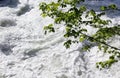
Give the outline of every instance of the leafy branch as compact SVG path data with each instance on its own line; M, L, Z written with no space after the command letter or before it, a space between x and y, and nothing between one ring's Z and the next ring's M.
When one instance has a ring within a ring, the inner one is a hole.
M87 40L93 43L94 43L98 44L96 45L99 49L100 50L106 53L108 53L112 55L113 56L110 56L108 60L96 63L97 68L105 68L109 67L114 63L118 61L118 58L120 58L120 49L115 47L108 44L107 41L108 40L113 37L117 35L119 36L120 34L120 25L118 25L110 27L108 26L113 22L110 20L104 20L100 17L106 14L105 11L108 10L119 10L115 4L111 4L108 6L101 6L100 8L102 12L98 13L93 10L94 9L88 10L85 5L80 5L80 7L77 7L77 6L80 2L84 2L84 0L59 0L56 2L52 2L48 4L43 2L44 3L40 3L40 10L42 10L41 16L42 15L44 17L48 16L54 19L54 23L58 24L62 24L60 23L64 22L65 30L66 31L64 35L64 36L67 40L64 44L64 45L66 48L70 48L70 45L74 43L83 42L86 40ZM49 24L49 25L44 27L45 33L46 34L50 32L55 32L55 30L53 24ZM88 34L86 26L89 26L97 30L93 35L86 35ZM92 44L86 44L83 48L83 50L88 50L90 49ZM66 9L65 11L61 10L64 9L68 7L69 5L69 9Z

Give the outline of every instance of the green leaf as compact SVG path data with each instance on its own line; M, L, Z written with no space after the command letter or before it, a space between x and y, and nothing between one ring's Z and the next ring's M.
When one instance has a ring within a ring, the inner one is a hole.
M101 5L100 10L104 11L108 9L107 8L106 6L102 6Z
M113 10L117 9L117 6L115 4L111 4L108 6L110 9L115 9Z
M73 41L69 40L65 42L64 45L66 48L70 48L71 42Z
M79 41L82 42L86 39L85 38L84 36L80 36Z
M87 10L86 7L87 6L82 5L84 6L80 6L79 10L83 12Z
M40 15L42 15L42 17L44 17L44 18L48 15L44 13Z
M90 47L90 45L86 45L81 49L84 51L89 51Z
M44 26L45 34L47 34L47 30L49 32L55 32L53 25L54 24L49 24L48 26Z

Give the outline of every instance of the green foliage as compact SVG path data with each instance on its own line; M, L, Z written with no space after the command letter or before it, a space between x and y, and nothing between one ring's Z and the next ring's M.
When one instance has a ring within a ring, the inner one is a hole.
M69 40L65 42L64 45L66 48L70 48L70 46L72 42L73 41Z
M96 67L101 69L102 68L108 68L114 63L119 61L117 60L116 60L113 58L115 57L109 59L109 60L101 62L96 63ZM111 56L110 55L110 57L111 57Z
M116 5L115 4L111 4L108 6L102 6L101 5L100 10L104 11L107 10L117 10L118 9Z
M100 10L104 11L108 9L107 8L106 6L102 6L101 5Z
M80 35L79 41L82 42L86 39L86 36L84 35Z
M48 26L44 26L45 34L47 34L47 30L49 32L55 32L53 25L54 24L49 24Z
M109 27L101 28L92 36L95 38L95 39L100 41L103 42L106 40L107 40L112 37L116 35L120 35L120 32L117 31L120 31L120 26L113 26L115 27L111 27L107 28Z
M117 8L118 7L114 4L110 4L109 6L101 6L99 9L103 11L99 13L96 13L93 9L89 10L84 5L80 5L80 7L76 7L80 2L84 2L84 0L59 0L56 2L52 2L48 4L43 2L44 3L40 3L40 10L42 10L41 16L42 15L44 17L48 16L54 19L54 23L58 24L62 24L60 23L64 22L65 30L66 31L64 35L64 36L67 40L64 44L64 45L66 48L70 48L70 45L73 43L84 42L85 40L98 44L95 46L98 46L99 50L104 51L102 52L112 54L108 60L96 63L97 68L104 68L109 67L114 63L118 61L117 59L120 58L120 54L119 49L108 44L107 45L107 40L108 40L116 35L120 35L120 26L118 25L111 27L109 27L109 24L112 22L109 20L105 20L101 19L101 16L105 15L105 10L116 10ZM88 32L86 31L89 30L85 28L86 25L88 25L97 30L97 32L92 35L87 35ZM48 32L55 32L55 30L52 23L49 25L44 27L45 33L46 34ZM81 49L85 50L85 51L90 49L92 45L93 44L87 44ZM71 7L65 11L64 11L59 8L64 8L68 7L69 6ZM87 20L82 19L84 18L83 17L84 15Z
M115 4L111 4L107 7L109 7L109 9L117 9L117 6Z

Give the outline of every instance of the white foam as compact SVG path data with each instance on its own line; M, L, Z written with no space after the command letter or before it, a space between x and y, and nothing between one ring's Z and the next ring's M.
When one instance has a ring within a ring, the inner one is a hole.
M0 78L51 78L118 78L120 77L119 73L120 73L119 65L120 67L120 62L114 64L110 69L98 70L96 67L95 63L99 61L104 60L108 58L108 56L103 54L102 52L97 52L97 47L95 47L91 48L90 52L81 52L81 50L82 44L73 44L70 49L66 49L63 45L65 38L64 40L63 33L64 33L62 25L58 27L62 27L55 32L57 33L53 33L46 35L44 35L43 28L43 26L53 22L53 20L47 17L45 19L40 16L39 6L39 3L43 1L46 2L55 1L53 0L19 0L19 3L14 7L8 6L0 7L0 58ZM16 12L21 11L21 7L25 7L26 4L32 8L28 11L19 16L18 17ZM119 23L120 23L120 16L116 15L112 18L109 16L105 16L102 18L111 18L114 24ZM114 42L110 43L114 46L114 45L118 45L119 48L120 46L119 44L120 40L116 39L117 42L112 41ZM2 27L1 23L5 21L3 20L5 20L9 21L6 26ZM119 0L114 0L115 3L120 3ZM93 29L89 28L90 30L90 35L93 31ZM101 5L102 4L97 2L97 4ZM89 4L91 5L93 1ZM109 3L111 2L107 1L105 1ZM12 1L15 2L15 0ZM94 3L95 5L95 0ZM10 3L13 4L15 3Z

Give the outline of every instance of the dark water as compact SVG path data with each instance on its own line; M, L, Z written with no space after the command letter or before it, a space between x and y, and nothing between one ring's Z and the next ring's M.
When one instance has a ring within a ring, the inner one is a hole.
M0 0L0 7L6 7L7 6L12 8L16 7L19 3L19 0Z

